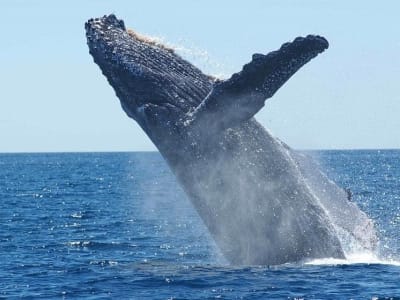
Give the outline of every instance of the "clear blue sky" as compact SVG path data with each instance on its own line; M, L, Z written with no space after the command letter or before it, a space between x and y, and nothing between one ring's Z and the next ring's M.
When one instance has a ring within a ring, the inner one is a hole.
M182 46L189 50L182 51L189 60L193 60L206 72L226 75L239 70L243 64L249 61L253 52L267 53L299 35L318 34L325 36L330 41L330 48L299 71L266 105L255 117L275 135L295 148L309 149L368 148L400 148L400 1L261 1L177 1L100 1L0 0L0 37L1 41L0 70L0 152L73 151L124 151L155 150L153 145L137 125L124 114L113 91L88 53L83 24L88 18L113 13L124 19L127 26L143 33L160 37L168 43Z

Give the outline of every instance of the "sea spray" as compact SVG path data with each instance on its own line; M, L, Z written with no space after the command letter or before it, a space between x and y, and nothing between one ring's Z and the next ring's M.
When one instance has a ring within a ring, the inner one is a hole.
M160 47L165 47L166 49L170 49L179 55L183 58L191 62L205 72L211 75L216 79L223 80L229 77L234 71L230 67L231 63L226 62L217 60L215 58L210 52L203 48L199 46L193 41L187 38L181 38L174 42L161 35L157 35L139 34L135 31L128 29L129 33L139 38Z

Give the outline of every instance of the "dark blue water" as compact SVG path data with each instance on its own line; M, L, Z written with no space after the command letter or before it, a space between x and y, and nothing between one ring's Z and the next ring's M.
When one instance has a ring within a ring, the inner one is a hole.
M343 262L317 261L310 264L292 264L270 267L231 267L226 265L201 221L158 153L97 153L53 154L0 154L0 298L63 298L182 299L206 299L211 298L234 299L363 299L400 297L400 172L400 150L382 151L330 151L312 152L330 176L343 186L352 190L354 200L375 220L380 236L379 257L373 259L366 257Z

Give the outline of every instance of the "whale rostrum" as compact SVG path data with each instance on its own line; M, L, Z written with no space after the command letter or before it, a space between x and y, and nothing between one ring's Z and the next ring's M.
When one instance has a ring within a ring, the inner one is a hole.
M156 146L170 167L223 254L232 265L270 265L326 257L345 258L349 239L364 249L373 250L376 244L376 237L373 223L354 203L347 200L346 192L325 176L307 156L293 150L269 133L253 117L284 83L306 63L329 47L326 38L313 35L299 37L268 54L254 54L251 61L227 80L220 80L205 74L166 46L126 29L123 21L110 15L89 20L85 25L89 51L119 98L124 111L139 124Z

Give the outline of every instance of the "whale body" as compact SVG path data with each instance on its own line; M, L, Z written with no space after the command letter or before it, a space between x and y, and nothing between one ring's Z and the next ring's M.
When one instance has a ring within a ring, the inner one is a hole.
M302 66L327 48L328 44L325 38L311 35L299 38L266 55L254 54L250 63L226 80L220 80L205 74L178 55L171 49L125 28L124 22L113 15L88 20L85 26L89 51L119 98L124 111L141 126L163 156L225 257L233 265L271 265L324 257L345 258L345 239L350 239L365 249L373 249L377 243L372 221L353 203L348 201L345 192L315 167L315 163L308 157L295 151L265 130L253 117L264 106L265 100L269 98Z

